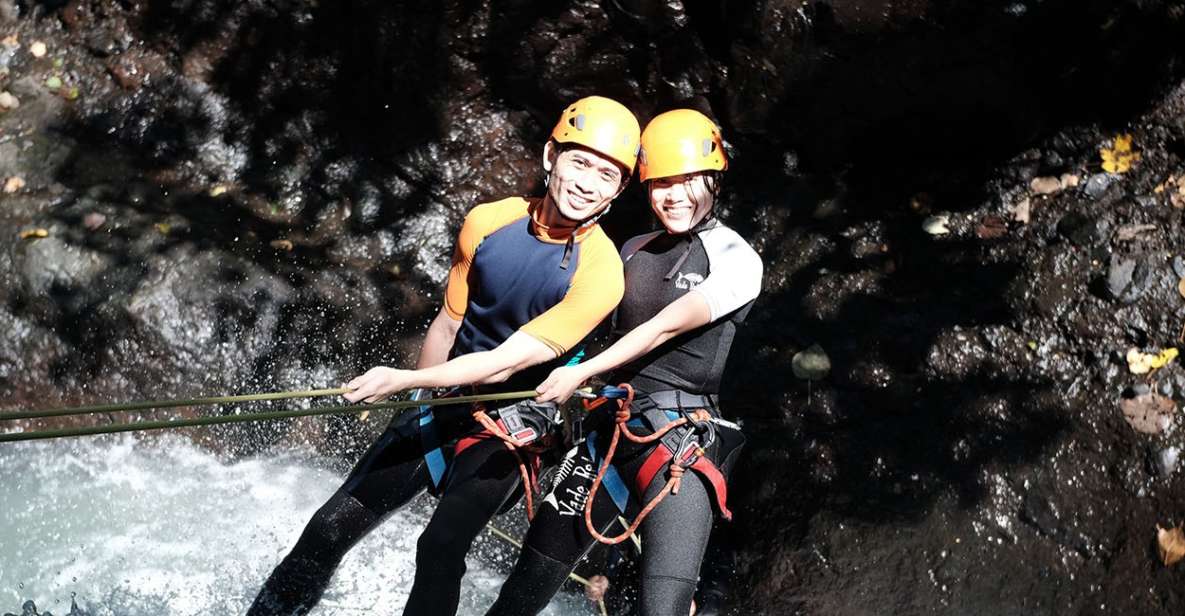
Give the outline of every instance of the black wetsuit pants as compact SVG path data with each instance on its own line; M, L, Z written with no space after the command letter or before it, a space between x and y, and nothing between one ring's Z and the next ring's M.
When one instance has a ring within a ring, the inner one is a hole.
M282 560L265 583L247 615L252 616L305 614L316 605L339 563L351 547L389 515L431 484L416 411L395 419L382 436L368 449L339 490L313 515L291 552ZM464 559L473 541L492 517L522 494L517 459L498 439L488 439L472 445L454 459L444 480L442 495L428 525L418 540L415 578L404 615L454 615L459 600L460 582L466 568ZM466 408L438 407L436 424L441 441L450 441L476 430Z
M565 458L557 475L557 483L536 514L515 567L487 616L534 615L543 610L578 562L594 544L595 540L587 530L584 515L585 502L598 468L585 444L581 444ZM642 616L677 616L689 613L697 583L699 570L711 532L714 512L709 489L697 472L686 471L678 494L670 494L646 518L639 529L643 538L639 611ZM603 485L593 504L593 523L603 535L616 535L625 530L617 521L620 512ZM623 479L634 477L650 447L637 448L622 442L613 463ZM641 496L646 503L665 486L667 474L658 473Z

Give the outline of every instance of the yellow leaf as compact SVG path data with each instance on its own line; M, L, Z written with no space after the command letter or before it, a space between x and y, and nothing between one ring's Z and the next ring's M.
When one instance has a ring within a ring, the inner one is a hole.
M1151 362L1151 368L1156 369L1161 368L1169 363L1178 356L1178 349L1174 348L1169 348L1160 352Z
M26 240L31 239L40 239L48 237L49 234L47 230L42 228L37 228L35 229L27 230L19 232L19 237Z
M1123 173L1129 170L1134 162L1140 160L1141 156L1139 152L1132 150L1132 137L1128 134L1115 136L1111 148L1100 148L1099 152L1102 160L1102 168L1109 173Z
M1169 529L1160 528L1158 524L1157 529L1157 534L1158 546L1161 559L1165 566L1170 566L1181 560L1185 555L1185 535L1180 527Z
M294 244L290 240L284 239L278 239L270 242L269 245L275 249L280 250L291 252L294 248Z
M1162 367L1173 361L1178 355L1178 349L1174 348L1168 348L1156 354L1144 353L1133 347L1127 351L1126 359L1129 365L1130 372L1134 374L1146 374Z
M171 225L161 222L163 223L156 223L154 226L157 231L163 235L168 235L171 229Z

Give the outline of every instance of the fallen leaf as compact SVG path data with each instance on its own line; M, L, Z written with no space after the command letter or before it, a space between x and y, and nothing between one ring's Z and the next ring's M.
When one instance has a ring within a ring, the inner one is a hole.
M16 34L12 34L0 40L0 44L9 47L19 47L19 39Z
M104 225L106 221L106 217L104 214L97 212L90 212L83 217L83 224L88 230L95 231Z
M792 371L797 378L811 381L823 379L829 372L831 368L831 361L821 346L815 343L808 348L795 354L792 360Z
M1177 190L1170 194L1170 202L1173 207L1177 209L1185 209L1185 183L1183 183L1178 186Z
M19 107L20 103L19 99L7 91L0 92L0 109L7 110L15 109Z
M42 239L48 237L49 234L47 230L43 228L38 228L34 229L26 230L20 232L19 235L20 239L26 240L35 239Z
M358 418L360 421L364 421L368 418L370 414L370 410L366 410L361 413Z
M1134 430L1147 434L1159 434L1168 430L1172 427L1177 406L1173 400L1156 393L1146 393L1138 396L1121 400L1120 405L1125 419Z
M51 90L57 90L62 87L63 83L60 77L56 76L51 76L46 79L45 84L46 87Z
M26 186L26 182L20 176L14 176L7 179L2 190L6 193L9 194L15 193Z
M160 222L162 223L157 223L153 226L160 234L164 235L168 235L171 230L171 224Z
M1156 354L1143 353L1138 349L1134 347L1128 350L1126 357L1129 366L1129 370L1134 374L1145 374L1162 367L1173 361L1179 354L1178 349L1174 348L1168 348L1163 350Z
M217 197L222 195L228 192L229 188L225 184L220 184L211 188L208 194L212 197Z
M1124 173L1129 170L1134 162L1140 160L1141 154L1132 149L1132 138L1130 134L1122 134L1114 137L1111 148L1100 148L1099 152L1102 160L1102 168L1109 173Z
M1185 534L1179 526L1171 529L1165 529L1157 525L1157 540L1161 559L1165 566L1171 566L1185 557Z
M1047 195L1056 193L1062 190L1063 186L1061 181L1054 177L1047 176L1043 177L1036 177L1031 180L1030 184L1030 188L1035 194Z
M1182 278L1178 284L1178 290L1184 299L1185 297L1185 278Z
M1174 360L1179 354L1178 348L1172 347L1162 350L1152 362L1152 367L1155 369L1161 368Z
M991 215L984 217L976 230L977 236L982 239L988 239L997 238L1003 236L1007 233L1007 225L1003 218Z
M29 50L32 55L37 58L40 58L45 56L47 52L47 47L45 43L41 41L35 41L30 45Z
M1156 230L1158 226L1151 224L1132 224L1120 227L1116 233L1116 238L1120 241L1130 241L1138 238L1144 235L1148 232Z
M1026 197L1014 205L1013 210L1013 220L1026 224L1030 222L1031 216L1031 201L1029 197Z
M270 242L269 245L274 249L286 251L291 252L294 248L294 244L290 240L284 239L278 239Z
M1060 176L1059 180L1063 189L1079 186L1080 178L1077 174L1065 173Z
M949 217L945 215L937 215L929 217L923 221L922 227L925 232L932 235L944 235L950 233L950 229L946 226L949 222Z

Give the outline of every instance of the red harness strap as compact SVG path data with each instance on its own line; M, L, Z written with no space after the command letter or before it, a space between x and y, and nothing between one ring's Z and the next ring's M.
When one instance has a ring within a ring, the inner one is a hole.
M475 420L483 426L483 430L459 439L454 447L454 457L460 456L462 452L481 441L498 438L515 456L518 460L519 469L524 488L528 521L533 520L534 513L533 502L534 494L538 492L538 475L541 464L540 455L508 433L505 423L500 419L494 420L488 416L483 406L479 404L473 414ZM525 453L528 460L522 459ZM541 435L541 440L545 437Z
M731 521L732 515L727 506L727 484L723 475L716 465L705 456L700 456L694 463L687 467L696 472L709 483L714 493L718 509L725 520ZM660 444L649 455L635 477L635 484L638 494L644 494L656 475L663 469L669 466L674 457L670 450L665 446ZM684 457L683 463L694 453L689 450Z
M634 521L618 536L606 536L600 533L592 522L592 505L614 455L621 436L637 444L648 444L656 441L672 430L688 423L707 421L712 419L706 410L698 409L659 428L652 434L640 436L632 433L627 425L631 417L630 407L634 398L634 391L627 383L619 386L626 391L626 396L617 402L619 406L615 414L615 423L610 442L587 496L584 509L584 517L586 528L592 537L602 543L612 545L622 542L635 533L645 519L668 495L678 493L688 456L681 460L674 460L665 445L660 444L655 450L668 452L665 460L656 457L652 454L644 465L656 464L648 478L652 479L663 465L667 465L669 476L664 487L638 514ZM699 472L713 484L722 515L731 521L731 513L723 505L726 498L724 479L714 465L701 455L691 468ZM600 403L586 406L590 411Z

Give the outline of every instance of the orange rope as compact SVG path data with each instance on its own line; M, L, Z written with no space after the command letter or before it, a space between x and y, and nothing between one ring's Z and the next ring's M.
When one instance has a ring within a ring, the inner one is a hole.
M633 434L628 428L627 423L631 417L630 407L634 398L634 391L629 384L619 386L627 391L627 395L621 402L615 414L615 425L609 446L601 466L594 480L585 504L584 517L587 529L596 540L604 544L613 545L623 542L633 535L653 509L657 507L668 494L677 494L685 468L676 460L669 465L669 477L665 486L642 510L634 521L620 535L607 537L598 532L592 521L592 504L614 455L620 436L624 434L627 439L638 444L645 444L653 442L661 438L670 431L689 422L688 417L681 417L665 425L650 435L641 436ZM696 410L690 414L697 421L705 421L711 418L706 411ZM586 403L585 408L590 411L601 405L606 399L602 398L591 404Z
M529 471L527 465L519 451L520 448L526 449L529 443L523 443L502 430L492 418L486 413L483 407L479 406L472 414L473 418L487 431L501 440L506 447L514 454L518 462L521 479L523 483L526 501L526 509L528 521L533 521L534 514L533 501L533 495L537 488L537 484L533 472ZM539 435L540 440L546 435Z

